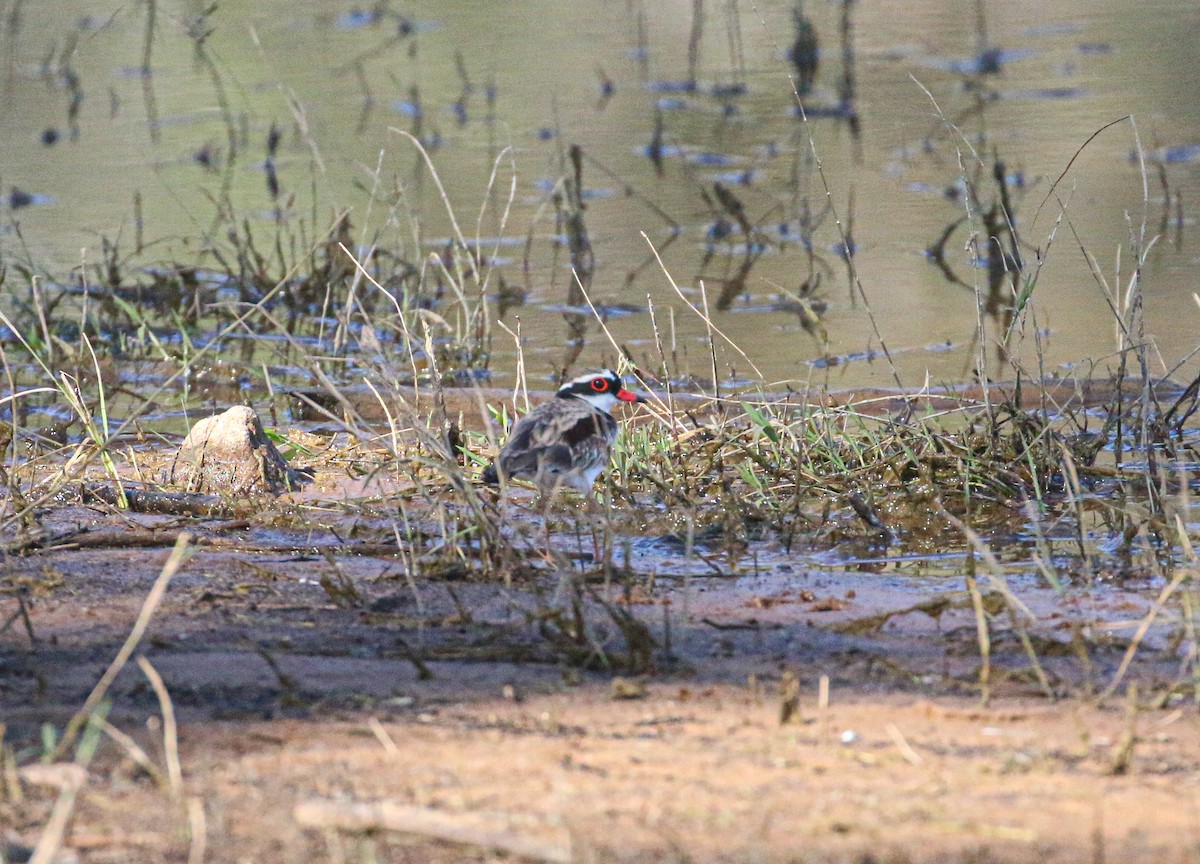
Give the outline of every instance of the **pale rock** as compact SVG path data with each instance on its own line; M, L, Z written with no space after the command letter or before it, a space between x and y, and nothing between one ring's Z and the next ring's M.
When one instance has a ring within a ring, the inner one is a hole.
M286 462L272 441L268 438L258 417L249 406L234 406L223 413L197 422L181 446L173 462L170 473L170 483L189 492L239 496L267 494L276 495L295 487Z

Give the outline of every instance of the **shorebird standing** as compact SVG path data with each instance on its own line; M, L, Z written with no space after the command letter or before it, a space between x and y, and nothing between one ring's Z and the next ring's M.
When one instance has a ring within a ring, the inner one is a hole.
M496 460L483 471L483 483L495 485L501 476L531 481L544 491L552 493L565 484L585 495L590 492L596 479L609 463L611 450L618 433L618 424L609 412L620 402L634 403L644 401L640 396L624 388L620 377L611 370L604 370L579 376L562 385L554 398L537 406L515 424L507 441Z

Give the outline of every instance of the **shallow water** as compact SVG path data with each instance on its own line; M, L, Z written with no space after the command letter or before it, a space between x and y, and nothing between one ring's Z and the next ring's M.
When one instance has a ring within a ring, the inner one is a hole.
M1191 3L1156 3L1152 15L1128 2L986 3L986 40L1000 73L978 76L981 37L973 3L860 4L852 8L859 140L834 116L842 71L837 4L805 4L822 41L808 124L797 118L786 53L794 35L789 3L707 5L695 92L684 89L692 4L572 1L496 5L446 1L374 22L351 3L223 5L197 27L211 30L200 53L186 35L201 6L159 3L147 82L141 77L147 6L116 3L5 4L0 135L0 254L11 267L5 291L26 291L11 268L25 261L61 280L82 262L99 263L103 238L118 242L134 268L154 262L214 264L199 249L225 177L220 169L234 144L231 199L261 239L275 233L263 159L271 125L283 132L275 167L290 221L325 226L336 208L352 208L355 238L419 258L451 231L435 187L417 171L414 147L388 127L411 129L426 139L460 224L503 262L496 272L528 290L527 302L504 319L521 330L530 377L542 378L564 363L571 281L547 191L569 167L563 153L571 143L583 146L584 214L596 261L590 299L618 310L607 322L615 341L643 363L659 358L647 305L653 301L664 338L675 337L678 372L709 376L706 328L646 255L672 235L659 210L681 227L662 256L673 277L696 306L703 278L710 307L744 259L745 237L711 240L713 183L729 187L766 239L729 311L714 312L714 321L771 382L799 379L846 387L897 383L879 349L882 336L904 386L964 379L973 365L977 305L971 289L949 284L923 253L966 209L961 196L947 196L982 157L981 207L996 193L988 183L993 155L1004 161L1028 266L1049 249L1011 364L991 372L1011 378L1016 363L1032 372L1102 373L1115 364L1113 316L1079 246L1087 248L1115 290L1131 273L1130 232L1158 236L1144 271L1146 331L1158 375L1197 346L1192 203L1200 199L1200 103L1196 99L1200 8ZM811 273L821 274L827 350L779 302ZM966 283L982 284L961 226L946 244L947 262ZM588 317L579 366L613 361L617 352ZM824 205L830 200L851 240L863 297L854 298L839 251L847 238ZM498 383L512 380L513 341L500 333L491 365ZM744 359L718 339L720 373L731 380L752 375ZM1145 197L1137 148L1159 158L1171 198L1165 203L1157 166L1147 167ZM648 157L658 108L662 118L662 177ZM476 224L492 167L505 145L490 209ZM515 168L516 192L503 231L497 218ZM814 214L811 265L800 222L806 210ZM400 211L390 222L387 204L397 183L406 189ZM745 66L730 61L730 33L739 37ZM735 81L746 86L743 96L711 95ZM1127 114L1134 117L1102 132L1075 156L1093 132ZM419 214L420 242L416 242L404 210ZM76 119L70 120L72 93L83 94ZM456 53L473 89L464 95ZM604 99L599 69L613 87ZM972 87L989 94L979 109Z

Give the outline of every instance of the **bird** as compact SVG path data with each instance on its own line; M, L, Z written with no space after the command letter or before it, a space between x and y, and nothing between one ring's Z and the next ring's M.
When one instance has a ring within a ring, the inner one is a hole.
M544 492L553 492L566 485L585 495L590 492L596 479L608 465L612 448L618 433L618 425L610 411L619 404L646 402L644 398L624 388L621 377L609 368L575 377L562 385L554 398L542 403L517 421L497 458L482 472L481 479L487 485L497 485L501 476L531 481Z

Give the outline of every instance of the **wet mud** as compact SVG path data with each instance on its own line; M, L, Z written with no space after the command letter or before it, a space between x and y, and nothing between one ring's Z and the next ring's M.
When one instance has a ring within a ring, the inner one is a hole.
M1149 628L1115 695L1101 700L1161 585L1101 584L1066 596L1028 581L1010 586L1038 624L1018 631L997 618L990 647L990 703L980 704L980 647L972 599L958 577L828 567L817 554L786 554L764 543L754 558L718 577L677 567L681 551L666 538L632 537L634 571L600 567L582 552L568 570L537 562L505 579L483 579L466 568L416 580L370 519L298 517L282 502L273 518L214 519L126 513L102 506L62 505L42 516L54 541L6 559L0 642L0 708L10 760L48 746L44 728L66 728L123 644L182 527L194 534L195 552L174 577L137 651L158 671L171 697L183 782L178 793L131 758L129 745L103 735L64 845L85 860L155 861L192 854L203 839L206 860L489 860L497 853L420 834L346 828L340 806L399 804L444 817L502 826L496 849L539 849L542 860L694 860L1090 861L1105 853L1123 861L1196 860L1192 835L1199 747L1195 709L1179 694L1150 705L1144 694L1168 691L1180 668L1169 614ZM165 765L163 706L144 673L131 661L111 684L107 722L130 735L156 765ZM31 848L57 791L14 778L0 803L9 848ZM557 529L582 517L566 504L553 515L555 552L592 544ZM536 523L537 509L519 497L511 506Z

